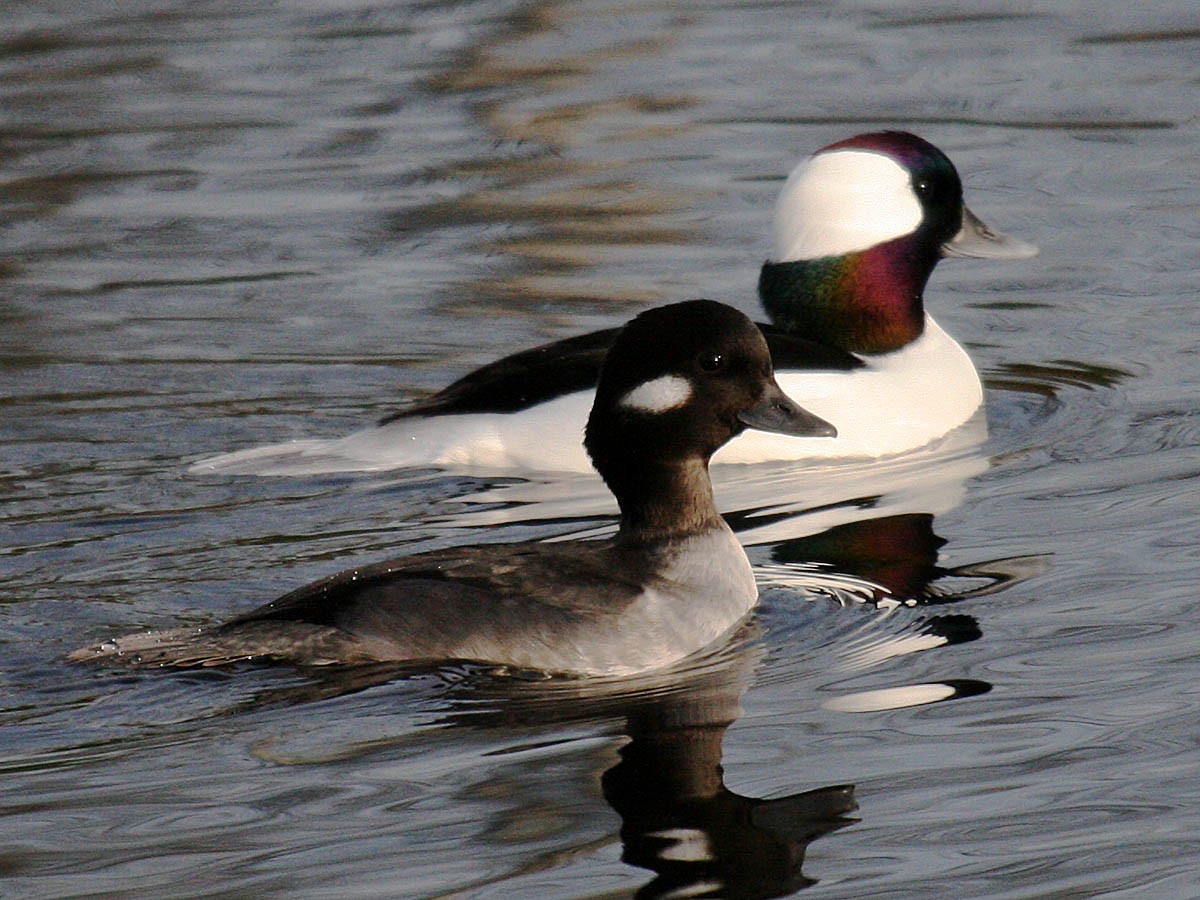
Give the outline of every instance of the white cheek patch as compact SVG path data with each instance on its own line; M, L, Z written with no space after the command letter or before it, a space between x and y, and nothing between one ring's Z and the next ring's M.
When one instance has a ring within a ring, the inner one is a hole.
M918 227L924 213L912 189L910 173L893 159L875 152L851 149L820 153L793 171L786 182L776 207L774 221L774 262L787 262L839 255L861 250L910 233Z
M662 413L679 407L688 402L692 394L692 389L688 380L680 376L666 375L644 383L625 394L618 402L619 406L647 413Z

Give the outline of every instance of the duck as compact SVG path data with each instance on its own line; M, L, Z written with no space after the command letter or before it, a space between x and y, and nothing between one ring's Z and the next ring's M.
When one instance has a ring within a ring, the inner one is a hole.
M856 135L819 149L789 174L778 200L773 221L774 249L760 270L757 294L771 322L761 325L774 357L776 376L786 393L803 397L814 414L837 422L839 434L835 441L747 431L722 449L713 463L870 461L927 447L980 415L984 395L980 378L967 352L924 310L924 288L934 268L942 258L1019 259L1037 254L1037 247L988 227L964 204L961 178L948 156L930 142L906 131L880 131ZM192 474L294 475L423 467L493 472L590 472L590 462L576 438L588 411L603 357L617 332L612 328L553 342L500 359L366 428L337 439L296 441L241 450L201 460L189 467Z
M711 456L747 428L803 437L834 439L837 429L788 398L774 379L769 349L760 331L743 313L716 301L694 300L648 310L630 321L615 338L603 364L583 436L587 453L617 501L621 516L615 536L600 540L506 543L443 549L354 567L300 588L258 608L215 625L135 633L72 652L72 661L108 660L135 666L194 667L253 661L313 666L461 661L573 676L623 676L670 666L733 631L758 601L755 577L743 548L716 508L708 468Z

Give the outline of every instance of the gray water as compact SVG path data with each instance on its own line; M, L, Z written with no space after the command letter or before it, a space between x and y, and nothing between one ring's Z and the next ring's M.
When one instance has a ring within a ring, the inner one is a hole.
M6 6L0 44L0 479L4 536L0 553L0 897L491 897L762 896L959 898L1200 897L1200 692L1197 688L1200 448L1200 320L1194 289L1200 221L1200 14L1190 2L988 2L982 4L653 2L165 3L38 0ZM737 639L673 674L623 684L537 683L475 669L311 675L283 668L183 674L69 666L71 648L132 629L209 622L356 562L433 546L601 532L613 522L602 491L586 486L431 471L277 479L187 477L187 464L214 453L292 438L339 436L505 352L623 320L651 303L708 295L757 313L753 290L781 180L796 160L828 142L879 126L911 129L947 150L964 176L969 202L989 223L1042 246L1034 261L943 263L926 293L931 312L968 347L988 382L989 438L979 447L847 472L752 466L718 487L763 579L763 606Z

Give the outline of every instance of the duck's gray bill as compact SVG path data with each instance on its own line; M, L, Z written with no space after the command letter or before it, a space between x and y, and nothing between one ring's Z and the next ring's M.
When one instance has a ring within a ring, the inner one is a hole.
M837 430L833 425L802 408L787 396L777 384L772 383L759 404L738 415L738 420L748 427L759 430L797 436L820 437L837 437Z
M1036 256L1039 252L1036 246L992 229L970 211L964 203L962 210L962 226L957 234L941 246L941 254L945 257L999 259L1018 259Z

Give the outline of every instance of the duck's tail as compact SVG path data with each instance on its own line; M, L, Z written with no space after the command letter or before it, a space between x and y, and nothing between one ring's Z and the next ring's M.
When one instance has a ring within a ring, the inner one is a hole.
M256 621L227 626L209 626L138 632L80 648L67 655L69 661L112 663L134 667L211 667L246 661L321 665L368 662L373 660L354 636L335 628L291 621Z
M256 447L218 455L197 461L189 467L188 473L194 475L218 474L270 476L295 476L371 470L393 467L393 462L358 458L341 451L340 441L311 439Z

